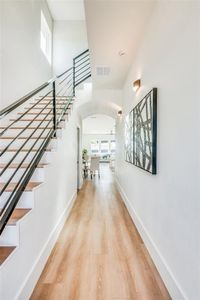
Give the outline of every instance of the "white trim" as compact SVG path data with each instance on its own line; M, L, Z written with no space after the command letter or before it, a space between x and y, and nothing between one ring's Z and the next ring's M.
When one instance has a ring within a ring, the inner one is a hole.
M119 182L118 178L115 175L115 179L119 193L120 193L121 197L125 204L130 215L140 234L144 243L148 250L152 259L156 266L158 270L160 275L164 282L173 300L189 300L183 291L176 279L167 263L162 255L159 250L157 246L154 242L149 232L148 232L139 216L137 214L133 206L129 200L127 196Z
M56 225L50 234L45 244L39 254L26 278L23 283L16 297L15 296L15 300L24 299L29 299L36 284L39 278L48 258L53 248L62 229L69 214L77 195L76 191L72 196L67 206L62 214L59 219Z

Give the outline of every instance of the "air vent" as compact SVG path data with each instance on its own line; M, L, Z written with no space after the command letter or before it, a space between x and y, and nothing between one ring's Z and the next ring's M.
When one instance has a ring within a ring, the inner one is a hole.
M100 66L96 67L96 75L99 76L108 76L110 73L110 68L106 66Z

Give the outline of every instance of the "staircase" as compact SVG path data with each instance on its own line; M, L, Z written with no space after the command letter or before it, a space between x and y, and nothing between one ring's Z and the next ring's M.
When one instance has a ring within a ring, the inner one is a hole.
M57 144L68 121L75 101L75 95L76 87L91 76L89 57L89 51L87 50L74 58L72 67L55 78L53 78L0 112L0 218L0 268L5 264L9 257L13 255L23 239L19 224L26 219L26 223L29 223L28 219L33 211L37 209L35 202L35 194L43 185L48 176L45 175L51 163L51 155L56 152ZM35 232L29 232L30 236Z

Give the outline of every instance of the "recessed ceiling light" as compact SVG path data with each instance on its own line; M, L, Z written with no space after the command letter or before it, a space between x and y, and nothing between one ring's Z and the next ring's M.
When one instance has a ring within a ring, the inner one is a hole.
M121 50L118 52L119 56L123 56L127 53L123 50Z

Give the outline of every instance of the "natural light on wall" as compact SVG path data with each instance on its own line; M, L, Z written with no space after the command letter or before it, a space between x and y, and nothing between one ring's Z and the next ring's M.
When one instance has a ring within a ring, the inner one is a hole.
M51 32L44 15L42 11L41 12L41 28L40 41L40 45L41 49L43 52L49 63L50 65L51 63L51 50L52 36Z

